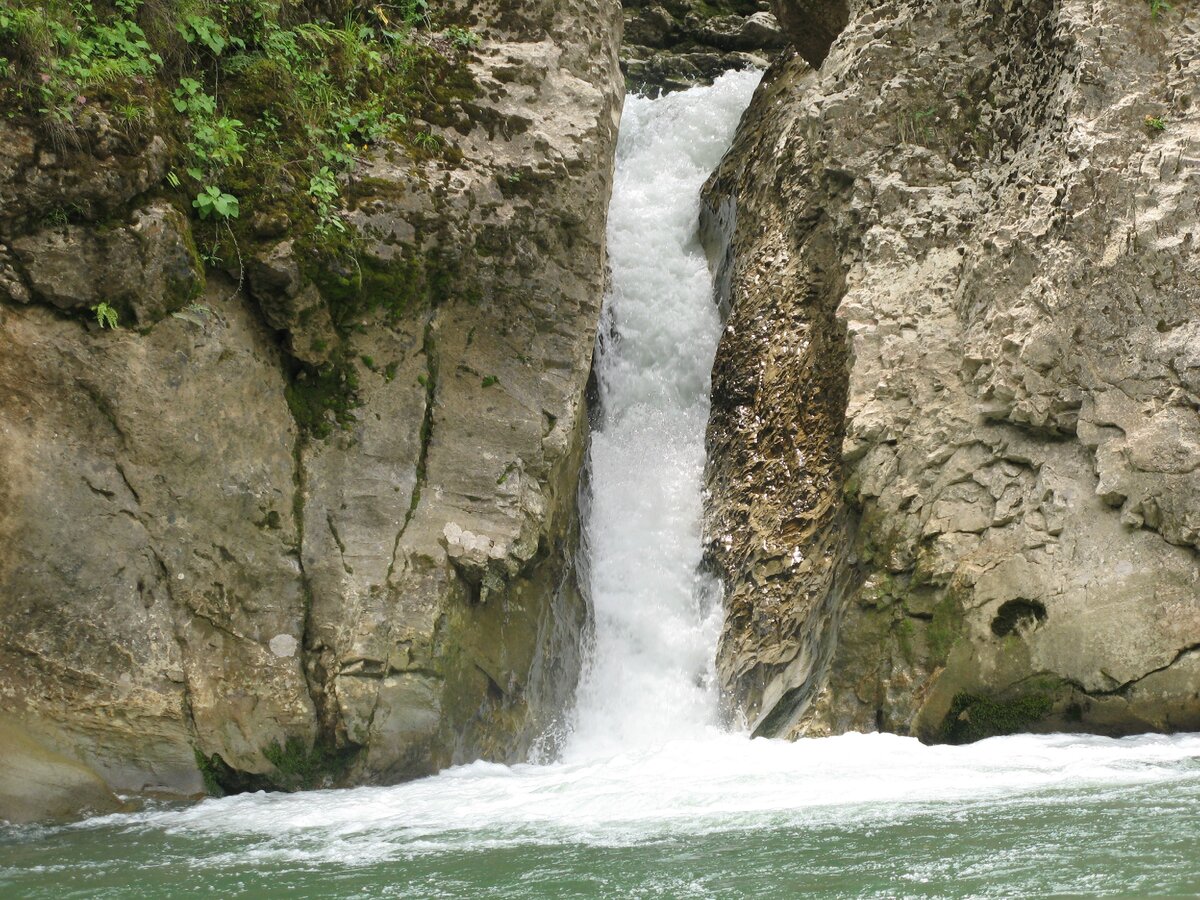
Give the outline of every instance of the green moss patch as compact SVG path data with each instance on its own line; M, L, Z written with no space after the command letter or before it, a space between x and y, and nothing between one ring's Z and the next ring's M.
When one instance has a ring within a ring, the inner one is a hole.
M354 423L354 410L362 405L358 395L359 381L353 361L337 360L322 367L299 366L285 390L288 406L299 427L307 434L320 439L329 437L335 428L347 429Z
M282 746L278 741L263 749L263 754L276 770L270 779L275 788L286 791L295 791L318 788L331 785L345 771L350 755L329 750L319 745L310 748L302 739L290 736Z
M1053 703L1050 695L1040 692L1029 693L1006 700L999 700L962 691L954 697L949 710L942 724L941 737L946 743L965 744L991 737L1018 733L1044 718L1051 710Z

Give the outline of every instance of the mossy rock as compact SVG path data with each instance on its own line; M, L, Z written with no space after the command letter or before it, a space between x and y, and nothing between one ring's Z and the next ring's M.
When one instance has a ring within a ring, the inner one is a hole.
M967 692L956 694L942 725L942 738L946 743L965 744L991 737L1018 733L1046 717L1052 709L1053 702L1049 694L1035 690L1003 701Z
M270 778L276 789L287 791L305 790L331 786L346 770L352 753L333 751L318 744L311 748L299 737L289 737L282 746L278 741L263 749L263 754L276 770Z
M302 738L291 736L282 744L277 740L262 749L263 755L274 768L273 772L262 774L241 772L229 766L219 754L206 755L197 748L193 751L207 794L218 797L230 794L267 790L292 792L332 786L345 774L355 751L332 750L319 744L311 747Z
M298 426L307 434L320 439L329 437L335 428L347 429L354 423L354 410L362 406L358 394L359 382L354 363L339 359L319 368L303 365L299 366L285 392L287 403Z

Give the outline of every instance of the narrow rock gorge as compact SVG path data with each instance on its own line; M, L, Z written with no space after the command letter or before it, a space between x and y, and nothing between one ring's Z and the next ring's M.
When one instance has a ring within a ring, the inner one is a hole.
M1200 264L1200 126L1194 92L1200 81L1200 18L1191 7L1100 0L967 0L953 3L778 0L774 9L794 45L769 69L728 157L706 187L704 227L728 319L715 366L709 444L707 558L726 585L726 619L717 661L729 715L764 735L794 737L873 729L957 742L1020 730L1125 733L1200 729Z
M493 898L764 896L1185 896L1200 884L1195 812L1200 802L1200 10L1178 0L0 0L0 895Z
M152 0L34 5L0 0L0 757L0 819L23 822L120 809L125 799L399 783L472 761L547 761L574 727L576 763L613 775L624 726L644 753L635 788L601 786L604 799L658 786L660 746L688 731L696 768L663 764L688 789L743 766L771 806L782 784L802 795L800 747L716 733L719 717L735 731L789 739L876 730L955 744L1018 731L1200 731L1200 86L1200 12L1154 0L444 0L199 0L187 8ZM598 470L612 493L599 521L623 552L602 554L607 605L585 596L581 502L597 330L636 388L660 362L688 364L679 384L663 377L654 397L685 399L695 441L669 453L677 429L632 388L623 397L662 433L632 421ZM724 323L712 375L701 574L697 572L708 358L690 315L715 327L705 260L693 237L695 193L742 115L733 145L702 191L700 230ZM606 312L606 224L625 88L661 99L631 98L619 156L635 170L615 218L612 298L636 281L638 304ZM468 777L495 786L519 771L538 809L563 767L477 768ZM652 575L626 593L630 546ZM584 665L583 698L605 716L571 717ZM724 585L724 625L710 670L720 608L710 574Z
M232 193L216 214L179 189L223 148L211 135L252 121L232 104L257 103L277 117L256 123L267 137L287 132L289 111L269 98L302 88L305 71L280 65L313 47L325 55L358 38L327 27L354 4L277 4L252 22L183 19L177 33L228 60L235 26L259 30L263 49L225 62L228 116L215 119L220 86L182 79L175 90L135 77L122 101L87 98L49 118L11 106L0 127L0 698L7 733L1 795L22 794L22 772L40 772L42 809L105 808L106 791L168 793L398 781L476 758L522 760L572 696L587 612L572 570L578 535L576 497L587 419L584 396L604 283L604 223L623 88L617 60L622 11L615 0L518 2L442 3L431 27L423 3L409 4L416 44L363 52L363 78L408 77L405 97L384 97L398 112L344 114L338 143L321 145L331 165L300 177L294 159L257 173L246 159L240 220ZM122 34L155 34L160 6L136 4ZM39 50L6 11L15 64ZM120 51L140 66L177 65L133 44ZM399 41L386 11L374 8L380 41ZM80 33L107 37L109 25L83 22ZM187 116L184 139L169 124L174 109ZM22 818L20 795L0 816ZM257 178L271 193L251 207Z

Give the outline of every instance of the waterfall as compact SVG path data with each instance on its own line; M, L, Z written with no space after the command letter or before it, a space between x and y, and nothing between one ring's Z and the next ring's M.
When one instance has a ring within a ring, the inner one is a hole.
M1054 893L1184 894L1196 888L1195 810L1200 804L1200 734L1115 739L1076 735L1016 735L961 747L921 745L914 737L857 733L790 743L725 732L717 724L712 667L720 615L719 596L699 575L701 498L710 367L721 328L709 275L696 235L699 189L729 143L758 76L744 72L659 101L629 98L622 126L609 232L613 276L595 362L601 408L589 455L591 488L584 518L587 584L595 612L589 659L579 687L572 732L556 762L510 766L480 761L407 784L291 794L246 793L184 807L163 805L38 832L0 830L0 889L20 896L176 896L204 891L219 896L560 897L921 896L1005 896Z
M604 750L646 746L696 734L716 724L713 663L721 616L718 588L697 573L701 554L701 498L712 363L722 327L706 259L698 237L699 195L702 184L721 159L760 77L757 72L730 72L713 85L653 100L629 97L623 115L607 234L613 282L605 303L595 362L601 411L589 452L591 496L585 507L584 541L596 627L578 694L573 734L565 749L568 760Z

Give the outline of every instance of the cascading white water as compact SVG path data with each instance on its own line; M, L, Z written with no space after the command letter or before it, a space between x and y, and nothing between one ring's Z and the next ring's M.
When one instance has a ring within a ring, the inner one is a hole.
M1195 809L1200 802L1200 735L1144 736L1118 740L1076 735L1011 736L963 747L923 746L911 737L853 734L787 743L722 732L715 724L711 669L719 610L696 573L700 550L700 498L709 371L719 330L704 260L695 238L698 189L727 145L757 77L742 73L655 102L630 98L623 122L609 234L613 279L597 366L603 411L590 454L592 492L585 524L596 635L578 695L573 732L558 762L507 766L477 761L410 784L297 794L244 794L194 805L99 818L63 828L0 836L0 893L27 896L176 896L204 891L221 896L561 897L922 896L998 896L1058 893L1193 893L1197 883Z
M707 264L697 233L700 188L723 154L761 76L754 72L732 72L710 88L674 94L656 101L635 97L627 100L618 147L616 175L607 228L613 286L606 301L596 357L601 419L592 436L589 459L591 491L584 528L595 622L594 640L579 690L572 735L565 756L573 760L606 749L630 749L694 735L712 726L715 709L711 672L721 615L716 590L697 574L701 550L701 495L712 364L721 327Z

